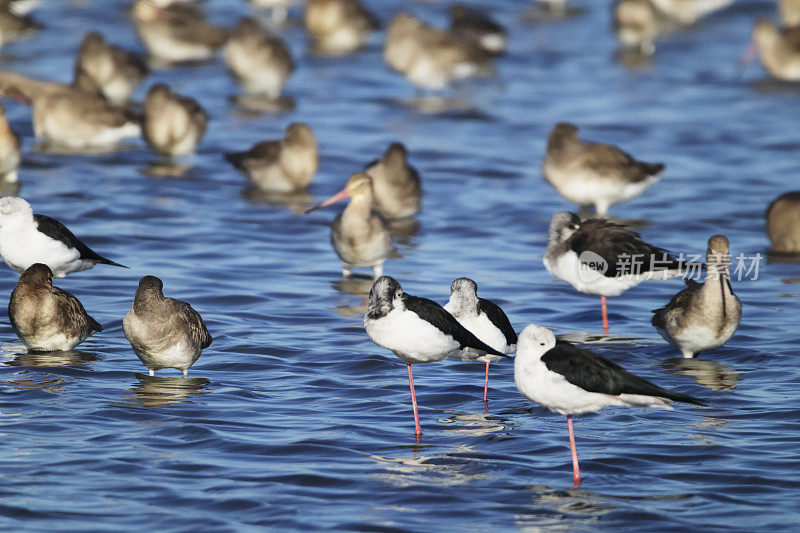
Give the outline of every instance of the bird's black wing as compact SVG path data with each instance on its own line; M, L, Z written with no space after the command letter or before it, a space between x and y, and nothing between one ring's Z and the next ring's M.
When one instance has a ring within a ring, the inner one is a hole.
M58 221L48 216L39 214L34 214L34 219L40 232L55 240L59 241L71 248L75 248L79 251L81 259L90 260L100 263L129 268L101 256L95 252L76 237L68 228Z
M517 335L507 316L501 308L490 300L479 298L479 310L485 313L489 319L503 334L508 345L517 344Z
M702 402L690 396L670 391L653 384L625 370L618 365L588 350L579 348L566 341L557 341L556 346L544 354L541 359L549 370L562 375L570 383L590 392L612 395L633 394L657 397L689 403L702 404Z
M416 314L422 319L430 323L435 327L458 342L461 348L471 348L495 355L506 357L508 356L495 350L481 341L472 333L465 328L449 313L437 303L429 299L403 294L402 298L406 309Z
M604 272L605 277L614 277L625 274L643 274L650 271L673 270L681 270L687 267L687 263L674 258L668 251L644 242L639 234L625 227L603 219L591 219L581 223L581 227L568 241L571 250L583 259L582 254L587 251L599 255L606 263L608 269Z

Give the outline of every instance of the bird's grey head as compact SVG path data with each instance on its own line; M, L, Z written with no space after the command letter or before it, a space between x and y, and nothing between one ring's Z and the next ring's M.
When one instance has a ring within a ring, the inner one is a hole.
M135 296L135 303L143 301L149 301L155 299L159 299L163 298L163 281L154 276L145 276L140 279Z
M369 293L369 300L367 314L368 318L376 319L385 316L397 306L402 306L402 297L403 293L401 285L393 278L389 276L382 276L375 281Z
M549 238L551 242L561 243L568 239L579 229L581 224L580 219L576 214L568 211L559 211L552 217L549 229Z
M517 358L529 356L540 357L555 346L556 342L555 336L552 331L547 328L534 324L530 324L519 335L517 347Z
M578 129L574 124L561 122L555 125L548 137L548 148L549 150L566 148L570 143L574 143L578 138Z
M451 294L447 307L449 311L451 311L454 316L461 317L467 314L473 315L478 313L479 300L477 294L477 285L475 281L465 277L461 277L453 281L450 286Z
M19 284L27 284L37 286L52 286L53 274L51 270L47 265L40 263L35 263L26 269L21 275L19 279Z
M381 159L386 165L394 167L401 167L405 165L407 157L407 149L402 143L394 142L387 149L384 153Z
M14 221L26 221L32 219L33 213L30 204L25 200L19 197L11 196L0 198L0 227Z

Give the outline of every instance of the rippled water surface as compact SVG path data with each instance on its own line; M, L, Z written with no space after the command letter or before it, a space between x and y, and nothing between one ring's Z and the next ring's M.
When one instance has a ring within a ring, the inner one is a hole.
M200 101L212 115L208 134L182 176L158 177L148 171L157 160L139 140L112 155L68 155L43 152L34 147L28 109L10 101L5 106L13 127L25 135L21 194L40 212L59 218L100 253L131 266L131 271L102 266L60 280L107 329L70 354L27 355L4 317L0 326L0 455L4 481L0 490L0 525L9 530L157 529L164 531L230 531L262 526L278 529L457 530L501 529L790 530L797 526L800 420L797 358L800 275L797 262L761 261L757 278L734 284L744 306L742 325L726 346L685 364L649 325L649 310L664 305L681 286L678 281L643 284L609 301L612 333L619 339L592 345L597 351L661 385L706 399L707 408L678 405L674 411L612 408L575 419L584 482L573 491L565 419L527 401L515 389L512 363L492 366L487 413L482 402L483 367L454 360L414 367L424 435L416 445L405 369L394 355L372 344L361 327L369 280L344 280L327 236L336 207L298 216L305 206L337 191L351 174L397 139L407 144L426 191L417 227L401 228L397 255L384 266L411 293L446 302L450 280L466 274L479 282L481 295L501 304L518 330L533 321L579 337L600 332L599 300L550 277L541 264L548 221L556 209L573 208L543 181L540 170L547 132L562 119L578 124L587 138L616 143L643 159L667 163L662 180L639 198L612 211L637 226L647 240L678 252L703 253L711 233L728 235L733 254L766 255L763 210L777 194L798 188L800 89L764 81L760 66L739 76L735 65L756 16L773 14L772 2L743 2L660 41L653 63L632 68L616 61L608 1L583 1L584 11L567 20L541 24L527 1L486 2L510 31L510 51L492 77L464 84L437 113L381 61L380 34L365 52L345 58L314 58L296 21L281 30L299 65L285 92L297 102L294 110L266 115L240 110L228 100L237 90L221 63L159 70L135 94L140 100L149 84L162 80ZM170 369L150 379L122 334L121 320L130 306L138 278L149 273L163 278L166 294L189 301L204 317L215 340L183 381ZM73 53L86 29L98 28L118 44L139 49L123 2L45 1L36 14L47 30L2 50L0 68L62 80L70 79ZM279 136L289 121L309 121L321 144L321 167L307 198L276 199L253 194L219 154ZM446 20L444 3L366 0L385 22L402 7L442 26ZM230 25L250 10L244 1L209 0L206 12L218 23ZM17 276L4 266L0 273L0 293L9 296Z

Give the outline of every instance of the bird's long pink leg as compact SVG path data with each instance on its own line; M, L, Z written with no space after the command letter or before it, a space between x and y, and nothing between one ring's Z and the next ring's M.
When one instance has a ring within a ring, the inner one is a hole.
M419 418L416 399L412 373L412 369L410 364L407 364L408 375L412 400L413 411L414 415L415 425L415 436L419 437L422 433Z
M609 328L607 311L606 296L602 295L601 296L602 320L603 324L603 328L604 334L609 335Z
M489 368L489 362L487 362L486 365L485 378L484 395L483 400L486 405L487 402L488 380Z
M569 434L573 467L574 483L573 488L579 487L581 483L581 478L580 474L574 435L572 419L572 414L567 415L567 419Z

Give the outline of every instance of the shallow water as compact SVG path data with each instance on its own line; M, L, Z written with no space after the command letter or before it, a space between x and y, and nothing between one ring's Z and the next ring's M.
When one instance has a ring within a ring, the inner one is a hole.
M651 66L631 70L614 60L616 42L610 31L610 1L582 2L591 8L565 21L537 24L529 2L518 0L495 7L497 18L510 27L510 53L498 62L496 76L466 84L448 99L454 107L431 114L431 100L415 101L413 87L382 64L378 34L367 52L344 58L312 57L297 23L282 30L299 65L286 91L296 109L270 114L243 112L228 101L237 91L220 62L157 71L135 96L159 80L200 101L212 114L208 135L182 175L158 178L150 172L157 161L138 140L116 154L88 155L51 154L34 149L28 108L5 103L13 127L26 135L21 194L39 211L62 220L97 251L132 267L130 271L103 266L60 280L107 329L71 353L54 355L25 354L5 318L0 324L1 526L10 530L134 529L226 531L262 526L284 529L428 530L529 529L790 530L797 524L799 410L797 406L800 292L798 262L761 261L757 279L734 283L745 309L742 325L726 346L687 363L651 329L649 310L664 305L680 287L679 281L645 283L609 301L612 342L594 342L594 349L654 382L707 400L707 408L678 405L674 411L610 408L575 420L584 484L573 491L565 419L531 404L516 391L511 363L492 365L488 414L481 401L484 367L454 360L414 367L424 437L415 445L406 371L396 357L371 343L361 327L368 280L343 280L327 234L335 207L299 217L302 208L338 190L349 176L396 139L407 144L426 191L417 227L405 228L386 270L411 293L446 302L450 280L466 274L479 282L480 294L501 304L518 330L533 321L584 340L600 332L599 301L551 278L541 264L549 218L557 209L574 209L544 182L539 171L547 133L557 121L575 121L587 138L617 143L642 159L667 163L661 183L612 213L635 223L646 239L676 252L703 253L711 233L729 236L733 254L767 254L762 213L777 194L798 188L800 88L767 82L760 66L739 77L735 62L747 42L754 17L773 13L772 2L742 2L660 42ZM149 378L121 332L139 276L161 276L167 295L187 300L202 313L215 340L183 381L170 369ZM138 47L121 2L47 2L36 14L48 29L27 41L3 47L0 68L63 80L70 78L73 52L87 28L99 28L117 44ZM321 144L321 167L307 197L271 198L252 193L219 155L280 135L287 123L309 121ZM249 10L245 2L211 0L207 12L228 26ZM416 1L405 6L429 21L444 25L444 5ZM403 6L401 2L369 0L384 21ZM0 270L0 294L9 295L17 276Z

